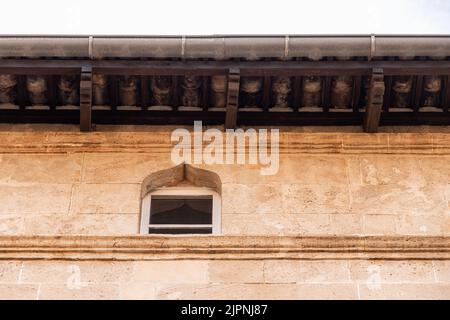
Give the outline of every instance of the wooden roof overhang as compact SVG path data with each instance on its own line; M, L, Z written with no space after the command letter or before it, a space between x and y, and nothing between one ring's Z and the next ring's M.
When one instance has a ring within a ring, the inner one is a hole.
M327 37L307 38L307 48L293 56L289 49L290 37L255 37L256 50L250 36L246 38L247 44L240 41L236 44L217 48L217 39L223 44L224 38L191 38L201 42L196 45L191 44L192 54L186 54L187 40L182 38L172 38L181 42L180 53L158 56L136 56L128 38L113 38L109 48L104 42L101 57L95 53L96 43L94 37L73 39L83 42L78 49L76 45L70 44L68 48L63 39L58 50L58 41L48 43L35 52L33 44L26 44L28 40L36 41L34 37L17 38L14 46L10 44L11 37L0 38L0 73L17 76L16 96L14 102L17 108L0 108L0 122L15 123L80 123L82 131L91 131L94 124L192 124L194 120L201 120L206 124L215 125L224 124L228 128L244 125L298 126L313 125L363 125L366 132L376 132L379 125L450 125L450 37L407 37L396 39L400 44L398 48L392 48L395 39L378 54L376 50L376 37L356 37L357 43L345 38L340 45L339 38ZM79 107L71 110L58 108L57 78L64 75L77 75L79 79ZM152 76L169 76L172 80L170 110L162 111L147 108L152 105L151 80ZM181 110L181 79L188 75L201 77L199 110L192 111ZM46 99L49 108L41 110L27 108L29 100L25 78L30 75L43 76L47 81ZM242 78L257 77L263 79L259 103L260 110L243 111L240 100ZM351 102L346 110L337 110L333 108L331 99L332 81L337 76L351 76ZM139 79L136 108L132 110L119 109L119 80L121 76L135 76ZM270 109L274 101L273 80L282 75L292 80L292 89L289 95L289 102L293 112L279 112ZM302 109L303 82L310 76L321 77L322 87L319 109L306 111ZM393 81L400 76L412 78L408 109L393 110ZM211 77L217 75L227 76L226 106L221 111L211 111ZM108 108L96 109L92 101L93 75L105 75L108 81L107 92ZM423 108L425 91L424 78L437 75L443 81L437 97L438 104L436 108ZM149 45L149 52L169 52L172 44L163 45L157 42L160 38L151 46L153 38L145 38L138 51L143 52L142 46ZM207 52L236 52L237 56L214 58ZM8 48L15 48L17 56L10 56L6 54ZM24 42L24 54L17 54L20 50L20 41ZM281 49L280 38L283 42L284 57L276 48ZM125 49L117 47L122 41L125 45ZM264 49L269 52L265 58ZM335 54L328 57L322 54ZM333 48L328 48L331 41Z

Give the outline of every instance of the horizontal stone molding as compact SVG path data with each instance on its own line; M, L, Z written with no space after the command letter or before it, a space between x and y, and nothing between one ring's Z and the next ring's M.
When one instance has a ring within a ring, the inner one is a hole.
M91 133L61 132L13 132L1 131L0 136L0 153L8 154L27 153L111 153L117 152L128 153L139 153L166 154L171 151L173 144L171 140L171 131L141 132L95 132ZM285 154L362 154L427 154L450 155L450 133L380 133L376 134L354 133L315 133L281 132L279 145L280 153Z
M170 237L148 236L66 236L0 236L0 260L121 260L125 261L142 260L256 260L273 259L314 260L450 260L450 237L415 237L411 236L391 237L331 237L294 237L272 236L262 237L256 236L194 236Z

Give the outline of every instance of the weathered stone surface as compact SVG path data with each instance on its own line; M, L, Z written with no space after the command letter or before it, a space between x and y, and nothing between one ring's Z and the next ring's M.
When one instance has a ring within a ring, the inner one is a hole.
M23 233L24 231L24 217L16 215L11 215L13 216L0 216L0 235L18 235Z
M294 155L281 155L280 169L277 175L276 175L280 182L289 182L299 184L304 184L308 185L317 184L323 185L330 184L340 184L345 185L348 183L346 162L344 156L330 156L304 155L300 156Z
M280 261L268 261L264 262L264 275L266 283L350 283L350 275L347 261Z
M365 156L360 158L361 179L363 185L422 185L427 184L426 178L420 169L424 166L433 164L428 161L424 164L425 159L420 159L409 157L390 156L389 158L380 156Z
M84 183L118 183L122 184L131 183L141 183L147 176L156 171L171 168L173 165L170 160L170 154L157 156L145 154L87 154L85 160L85 168L83 177Z
M0 284L0 300L36 300L38 292L39 285L31 284Z
M405 215L396 216L397 233L403 235L450 235L450 215L433 215L428 215L417 216Z
M126 300L153 300L157 299L157 290L160 288L153 282L143 282L139 281L137 282L126 282L120 283L119 299Z
M63 261L56 263L53 261L24 261L21 276L21 282L27 283L64 284L72 288L83 287L93 283L118 283L127 282L130 280L133 268L132 262L124 262L98 261L94 262L88 261Z
M137 234L139 229L139 214L83 214L53 215L34 215L24 218L24 234L37 234L41 235L50 234L70 234L93 235L124 235Z
M269 185L256 184L254 185L230 184L224 184L222 191L222 196L223 200L222 205L222 211L224 214L233 213L256 213L260 214L269 213L278 213L283 210L280 206L281 200L281 190L280 185L275 184Z
M257 300L268 299L268 297L272 297L274 299L279 299L294 300L296 295L297 289L296 285L276 285L254 284L209 284L205 285L182 285L160 286L157 290L157 299L164 300L179 300L183 299L202 300L213 298L219 300Z
M363 234L363 218L361 215L345 214L287 214L283 215L273 214L225 214L222 218L222 233L229 235L237 235L241 234L254 235L301 235L305 236L310 235L356 235Z
M450 209L450 182L447 186L446 197L447 204L449 211Z
M331 216L327 214L295 214L295 220L297 224L295 225L296 229L300 231L300 234L305 235L314 235L329 234L330 227L331 223ZM293 233L298 234L298 231L296 231Z
M18 261L0 261L0 283L18 283L20 271L22 267L22 262Z
M65 155L32 155L0 155L0 183L4 184L23 183L62 183L67 184L80 182L83 160L83 155L79 154Z
M148 282L152 283L169 284L177 283L178 284L205 284L209 282L208 265L207 261L138 261L134 263L133 275L132 273L131 281Z
M339 284L305 284L301 285L289 284L251 284L211 285L199 286L173 286L160 288L157 292L157 299L186 299L201 300L214 298L220 300L265 300L269 299L296 300L339 299L357 299L357 290L355 285Z
M397 300L446 300L450 299L450 284L413 284L405 283L403 284L382 284L380 288L370 289L363 285L359 285L360 299L367 300L384 300L388 299Z
M393 215L363 215L363 233L366 235L389 235L396 234L396 217Z
M444 187L437 185L431 185L424 187L417 185L410 185L406 186L398 185L365 185L367 186L357 187L351 186L352 199L351 212L361 214L392 214L421 215L430 215L431 212L434 215L446 215L448 212L448 208L445 202L444 191Z
M31 184L25 183L23 184L4 184L0 185L0 214L10 214L25 215L32 214L55 213L67 213L69 209L72 187L70 184Z
M450 261L433 261L434 266L436 274L436 281L441 282L450 283Z
M118 213L125 214L129 213L136 214L140 212L140 184L81 184L79 185L75 185L74 188L70 212L73 213L92 213L97 214Z
M219 260L215 261L209 261L209 283L264 283L264 277L263 272L264 266L264 262L260 261L225 261Z
M350 198L348 186L347 184L283 184L282 189L283 205L285 213L348 213L350 208Z
M343 148L342 137L340 134L330 133L317 133L312 135L307 133L299 134L291 134L287 134L285 139L287 140L289 150L296 150L306 154L315 154L338 153L343 153ZM280 150L287 148L280 144Z
M350 134L342 134L343 153L354 153L361 154L359 153L385 154L389 152L389 135L381 133L375 134L362 133L358 134Z
M83 285L83 284L79 287L71 287L64 284L42 284L40 287L38 299L41 300L111 300L119 298L119 286L116 284L105 283L103 284L89 284Z
M296 297L300 300L354 300L358 299L358 295L356 286L352 284L303 284L297 286Z
M351 214L331 214L330 217L330 224L326 234L339 235L363 235L363 216L358 214L359 215Z
M433 146L433 134L429 133L423 133L419 134L415 133L389 133L389 150L390 152L409 154L409 153L418 154L430 154L434 153Z
M298 226L296 215L258 214L222 214L222 233L229 235L237 235L241 234L252 235L277 235L300 234L301 232Z
M350 261L350 268L352 280L359 283L363 283L370 287L375 287L380 283L433 283L436 281L434 271L434 266L432 262L426 261L355 261Z

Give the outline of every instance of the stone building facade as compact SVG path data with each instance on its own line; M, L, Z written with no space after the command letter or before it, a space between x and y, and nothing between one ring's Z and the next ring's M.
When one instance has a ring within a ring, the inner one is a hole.
M285 128L280 131L280 167L277 175L261 177L258 165L200 165L196 167L216 173L220 179L221 213L221 231L219 235L170 237L139 235L143 182L152 174L175 167L170 157L172 147L170 126L97 126L96 132L80 133L77 126L63 125L4 125L0 126L0 299L359 299L450 299L450 133L448 127L385 127L377 134L361 133L358 127L293 129Z
M0 36L0 299L416 299L449 299L450 295L450 36L376 36L227 35L223 36L142 36L138 37L72 36ZM216 127L214 142L230 128L279 129L279 165L273 175L263 175L264 164L201 162L173 162L173 130L184 128L188 135L196 136L194 121L202 121L203 129ZM162 213L178 211L175 223L161 223ZM188 233L182 219L191 214L202 223L190 223ZM161 219L160 224L152 222L152 212Z

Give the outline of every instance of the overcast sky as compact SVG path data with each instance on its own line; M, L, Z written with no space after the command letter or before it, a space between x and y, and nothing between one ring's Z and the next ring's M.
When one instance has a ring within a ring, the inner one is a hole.
M72 0L2 0L0 8L0 34L83 34L87 35L104 34L114 35L135 34L163 35L240 34L387 34L450 34L450 1L444 0L293 0L159 0L155 1L147 0Z

